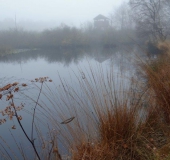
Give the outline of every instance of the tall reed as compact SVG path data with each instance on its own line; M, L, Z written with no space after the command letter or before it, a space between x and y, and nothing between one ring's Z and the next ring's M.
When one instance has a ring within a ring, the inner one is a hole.
M89 73L85 74L80 71L80 75L75 75L78 79L76 85L79 89L77 90L71 87L61 80L62 87L57 90L58 94L53 93L53 97L58 96L52 100L49 96L51 104L55 104L53 109L57 111L58 118L50 119L55 128L60 131L62 142L68 148L71 159L77 160L82 159L88 160L99 159L149 159L153 159L154 155L154 146L149 139L150 137L147 131L149 125L156 125L151 123L151 119L154 114L151 111L152 105L148 102L152 101L146 88L138 92L137 87L141 89L140 82L131 79L121 75L114 75L113 68L107 71L100 67L99 67L97 72L91 68ZM68 118L75 117L68 123L64 123ZM63 102L56 105L59 100ZM59 120L64 122L61 124L58 123ZM49 92L52 92L50 88ZM65 113L62 113L64 109Z

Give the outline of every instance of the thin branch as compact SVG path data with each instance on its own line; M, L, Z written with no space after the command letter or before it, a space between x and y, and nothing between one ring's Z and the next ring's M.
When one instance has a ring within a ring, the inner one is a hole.
M31 136L31 140L34 141L33 138L34 127L33 124L34 126L35 113L36 108L41 94L42 90L43 83L42 81L40 91L37 99L36 104L34 108L33 117L32 121L32 125Z
M17 120L19 125L23 132L26 137L31 144L39 160L41 160L39 155L35 146L34 141L31 140L27 134L21 123L19 119L19 117L16 110L15 106L14 106L13 107L15 112L15 116ZM14 104L13 98L12 101L13 106Z

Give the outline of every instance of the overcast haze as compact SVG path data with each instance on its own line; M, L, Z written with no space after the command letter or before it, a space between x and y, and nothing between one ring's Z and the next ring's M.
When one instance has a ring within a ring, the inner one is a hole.
M93 20L93 18L99 14L104 14L102 15L108 16L115 7L119 6L122 1L123 0L47 0L13 0L0 0L1 4L0 5L0 13L1 11L0 21L9 20L14 20L16 14L16 17L17 23L21 23L22 20L23 24L22 26L24 26L24 21L26 22L30 22L31 25L31 21L45 23L43 22L49 23L49 28L51 24L51 27L64 23L70 25L74 25L78 26L83 23L89 21Z

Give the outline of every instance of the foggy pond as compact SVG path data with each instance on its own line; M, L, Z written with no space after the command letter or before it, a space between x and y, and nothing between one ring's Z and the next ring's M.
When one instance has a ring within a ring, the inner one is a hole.
M127 159L131 160L160 159L170 157L169 147L170 141L169 131L170 121L170 86L169 82L170 54L170 0L90 0L56 0L42 1L2 0L0 7L1 14L0 19L0 160L99 160L112 160Z
M54 50L35 50L15 53L1 57L0 59L1 75L1 86L8 84L8 83L19 82L28 84L28 87L19 93L15 98L18 104L22 103L25 104L25 109L21 113L23 117L22 123L26 126L26 131L30 132L31 122L32 119L28 113L33 111L32 109L35 103L32 102L26 95L36 100L38 95L36 88L30 81L36 78L48 76L52 81L52 83L48 83L47 86L57 94L58 90L55 90L55 88L59 87L63 82L78 91L79 89L77 84L79 80L83 80L84 76L88 76L91 71L97 72L93 74L98 74L101 67L104 72L111 68L113 69L113 73L115 76L123 74L126 78L124 78L124 82L128 84L128 79L135 75L135 47L125 47L123 46L118 48L104 49L100 48L84 50L82 49L76 49L70 50L66 49ZM15 151L15 144L10 132L9 131L13 125L17 126L16 120L7 122L5 125L1 125L1 131L0 135ZM29 143L28 145L26 140L18 126L17 130L12 130L13 136L21 139L21 142L26 145L24 146L29 149L25 151L30 153ZM47 105L50 109L50 104L42 94L40 103ZM9 104L5 99L1 101L1 106ZM63 154L68 151L62 149ZM58 104L60 104L60 98L58 98ZM59 141L59 147L63 148L62 147ZM63 113L66 108L62 108ZM61 123L61 118L57 120ZM41 117L42 112L38 115ZM40 84L35 85L40 87ZM53 113L56 114L56 118L58 113ZM47 131L43 128L44 132Z
M76 0L22 1L2 0L0 7L1 12L0 21L0 160L95 160L144 159L158 159L170 157L169 147L170 141L169 131L170 121L170 86L169 82L170 54L170 0L90 0ZM167 150L166 155L163 149Z

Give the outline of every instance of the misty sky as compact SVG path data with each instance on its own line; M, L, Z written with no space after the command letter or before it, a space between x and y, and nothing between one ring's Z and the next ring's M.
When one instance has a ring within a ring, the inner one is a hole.
M0 11L1 13L0 20L2 20L5 18L14 18L16 12L16 15L19 20L23 19L40 20L46 21L49 20L53 20L55 19L61 21L69 20L74 22L77 21L86 21L90 20L95 16L99 14L103 14L107 16L113 9L114 7L119 5L120 4L122 0L0 0Z

